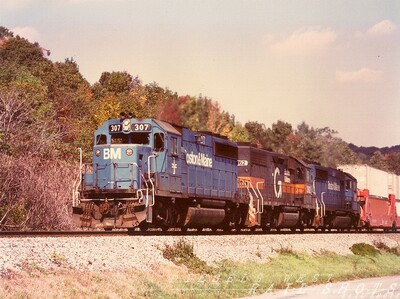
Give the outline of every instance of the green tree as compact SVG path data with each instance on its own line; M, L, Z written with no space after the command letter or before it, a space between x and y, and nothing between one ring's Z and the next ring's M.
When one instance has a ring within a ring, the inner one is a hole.
M4 40L8 38L12 38L14 36L13 32L12 32L8 29L2 26L0 26L0 40ZM0 43L1 45L1 41Z
M228 136L230 140L237 142L250 142L250 137L249 133L243 125L239 123L236 123L232 130L229 132Z
M315 162L320 163L323 154L322 151L322 147L321 140L318 135L317 130L310 126L304 122L298 125L295 133L298 138L298 143L294 151L294 156L305 161L311 162Z
M121 111L121 108L120 103L115 95L109 94L109 95L103 98L99 101L98 105L94 107L94 109L91 114L94 127L96 128L100 127L103 123L109 119L114 118L118 118Z
M267 130L264 124L263 124L256 122L247 122L245 125L245 129L246 129L249 135L250 142L257 145L257 147L262 148L267 148L268 144Z
M32 44L27 40L18 36L17 37L8 39L0 45L0 65L7 66L8 69L15 70L15 69L28 71L35 76L42 79L44 81L48 74L52 72L52 63L48 59L44 57L43 50L38 43ZM13 78L9 78L10 82Z
M400 175L400 153L398 152L391 152L386 155L386 160L388 168L389 171L394 173L398 175Z
M179 102L179 108L181 112L182 125L191 129L195 130L199 130L200 125L199 124L198 114L197 107L197 103L195 98L188 95L184 96L181 96L178 98Z
M292 125L288 123L281 120L279 120L275 123L273 123L272 128L268 128L266 132L267 136L267 141L268 147L272 149L274 152L281 153L290 154L291 150L291 144L289 138L293 133Z
M1 152L5 154L20 155L28 155L30 154L51 156L55 148L55 144L59 141L60 135L54 120L54 110L52 104L47 99L47 88L42 84L41 80L28 73L21 73L17 80L8 84L4 84L0 85L0 122Z
M53 105L56 112L54 118L57 126L62 136L62 141L58 146L58 153L68 159L69 157L74 158L76 155L76 148L81 147L86 153L91 145L91 133L94 129L91 125L91 116L89 112L91 107L92 98L92 94L89 83L83 77L80 73L77 63L72 59L67 59L63 62L57 62L53 64L52 71L45 76L44 80L48 87L48 98Z
M335 136L338 132L328 127L320 128L314 128L303 122L297 126L296 135L297 141L294 147L293 154L295 156L306 161L320 163L322 166L335 167L340 164L353 164L358 162L357 155L349 148L348 144L341 139Z
M99 82L94 84L93 89L96 98L102 97L107 93L112 93L116 94L127 93L130 91L133 86L134 82L133 77L128 73L126 71L122 72L117 72L103 72L100 77Z
M389 171L386 161L385 157L379 150L374 152L373 156L369 159L369 163L368 164L373 167L386 171Z

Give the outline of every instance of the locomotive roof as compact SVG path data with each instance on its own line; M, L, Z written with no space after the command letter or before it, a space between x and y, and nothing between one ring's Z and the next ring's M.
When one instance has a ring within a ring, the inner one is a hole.
M265 152L269 154L274 156L292 159L296 161L301 165L307 168L310 168L310 165L305 162L304 161L293 156L288 155L280 153L275 152L271 150L268 150L264 148L259 148L255 145L250 143L251 142L239 142L238 145L238 147L247 148L258 151Z
M180 133L176 128L176 127L169 123L159 120L153 119L153 121L159 125L162 128L168 132L171 133L178 135L181 135L181 131Z
M347 172L344 172L347 176L354 180L358 182L356 177L355 177L351 174Z

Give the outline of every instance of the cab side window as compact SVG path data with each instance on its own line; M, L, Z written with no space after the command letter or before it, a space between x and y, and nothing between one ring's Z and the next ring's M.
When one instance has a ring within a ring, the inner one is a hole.
M155 133L154 136L154 151L159 152L163 151L165 146L164 135L163 133Z
M304 180L305 178L305 174L303 169L301 168L297 168L296 171L296 178L300 180Z
M346 190L353 190L352 184L353 185L351 180L346 180Z
M176 137L171 137L171 141L172 145L171 144L172 150L172 155L174 156L178 156L178 141Z

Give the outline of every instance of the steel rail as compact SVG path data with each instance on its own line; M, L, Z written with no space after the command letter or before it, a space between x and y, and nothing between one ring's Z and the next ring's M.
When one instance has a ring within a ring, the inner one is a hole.
M287 235L310 234L316 235L335 234L373 234L377 235L382 234L396 234L396 232L380 230L370 231L366 230L360 231L353 230L349 231L332 230L316 231L312 229L306 230L302 232L298 231L285 230L283 229L279 231L274 230L268 231L244 229L240 231L230 230L232 231L225 231L221 230L213 231L210 228L202 231L198 231L195 229L190 229L186 231L182 231L179 229L172 229L167 231L163 231L160 229L154 229L146 231L134 230L124 230L119 230L106 231L102 230L86 230L64 231L0 231L0 238L25 237L80 237L113 236L213 236L236 235Z

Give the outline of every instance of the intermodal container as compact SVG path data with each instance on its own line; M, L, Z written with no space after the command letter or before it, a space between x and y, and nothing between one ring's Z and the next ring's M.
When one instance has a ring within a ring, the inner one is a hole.
M400 177L394 174L383 171L372 167L367 165L342 165L338 167L344 171L349 173L354 176L357 180L357 186L359 190L368 189L371 196L377 197L388 198L388 194L395 194L396 199L400 199L399 189Z

